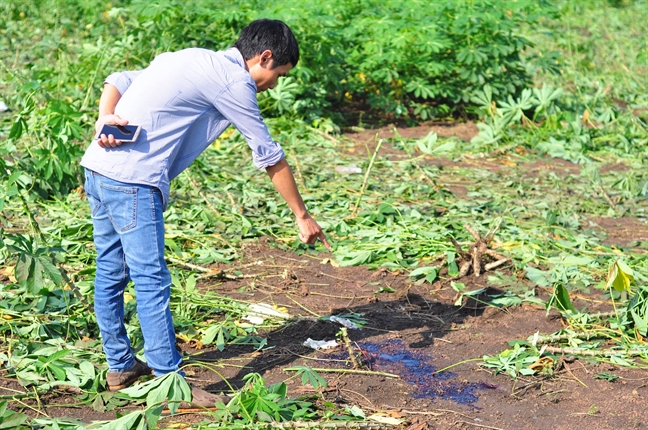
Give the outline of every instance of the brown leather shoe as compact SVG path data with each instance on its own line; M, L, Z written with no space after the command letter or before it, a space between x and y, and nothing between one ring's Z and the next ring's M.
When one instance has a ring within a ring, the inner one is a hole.
M142 362L135 357L135 363L129 370L121 372L108 372L106 378L108 391L117 391L129 387L142 376L149 375L153 373L152 369L147 366L147 364Z

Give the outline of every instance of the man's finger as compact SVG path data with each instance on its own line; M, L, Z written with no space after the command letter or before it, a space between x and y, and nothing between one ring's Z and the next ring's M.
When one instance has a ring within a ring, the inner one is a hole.
M323 232L320 232L319 237L320 239L328 250L328 251L332 251L332 248L328 242Z

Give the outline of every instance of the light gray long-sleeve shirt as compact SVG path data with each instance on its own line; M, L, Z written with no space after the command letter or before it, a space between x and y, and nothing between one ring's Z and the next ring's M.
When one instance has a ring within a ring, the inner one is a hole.
M93 140L82 158L81 165L102 175L118 181L154 186L161 190L166 207L169 196L169 182L185 169L232 123L246 139L252 151L253 162L259 170L276 164L285 157L281 146L273 141L260 113L256 96L257 85L245 68L244 58L236 48L218 52L196 48L158 55L145 70L115 73L106 78L106 82L115 86L122 95L114 113L143 129L135 143L125 143L115 148L102 148Z

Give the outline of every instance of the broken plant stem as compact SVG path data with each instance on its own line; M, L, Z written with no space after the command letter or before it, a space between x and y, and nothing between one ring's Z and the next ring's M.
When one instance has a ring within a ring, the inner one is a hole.
M356 374L371 375L382 376L391 378L400 379L399 375L383 372L379 372L367 370L347 369L325 368L310 368L314 371L320 373L336 373L347 374L345 373ZM284 371L298 371L302 370L302 367L293 367L289 368L285 368Z
M353 350L353 347L350 340L348 336L348 331L346 327L342 327L341 332L342 337L354 369L358 369L361 367L359 362Z
M566 354L597 357L595 356L613 356L618 355L633 356L637 356L646 355L648 351L644 350L614 350L610 349L594 350L575 348L568 348L554 347L546 346L545 351L554 353L559 354Z
M305 422L297 421L295 422L276 422L268 423L258 428L273 429L377 429L384 429L385 425L377 422L357 421L359 422Z
M365 192L370 174L375 160L383 141L382 139L378 139L377 138L378 142L371 159L364 178L360 193L356 201L353 212L352 211L351 217L355 217L359 208L360 202Z
M215 270L204 267L186 262L172 257L167 257L167 261L168 260L173 263L184 267L193 270L205 273L205 274L198 277L197 279L201 279L213 277L218 277L224 279L235 280L245 278L253 278L259 276L258 274L246 275L241 275L237 276L226 273L224 270Z
M610 206L612 210L616 213L618 213L617 207L603 187L600 183L596 185L599 191L599 192L606 201Z
M607 336L602 333L598 332L591 333L577 333L554 335L542 337L539 337L535 343L538 344L543 344L550 343L562 340L575 339L583 339L587 340L600 337L608 338L611 336Z

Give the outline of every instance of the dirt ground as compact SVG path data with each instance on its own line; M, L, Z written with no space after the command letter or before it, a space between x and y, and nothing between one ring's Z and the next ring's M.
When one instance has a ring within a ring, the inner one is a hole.
M357 405L368 411L389 411L410 421L411 428L431 428L574 429L589 425L598 429L645 428L648 423L642 408L648 394L647 372L588 363L582 359L565 364L565 368L550 378L526 378L515 381L506 375L495 375L473 362L466 362L438 374L434 372L462 361L498 353L508 347L508 340L527 338L537 332L547 334L561 329L561 320L554 315L547 316L544 309L528 306L501 309L468 303L461 307L454 306L455 292L447 285L435 291L429 284L415 285L404 275L355 267L338 268L322 263L327 256L287 253L264 244L256 244L245 249L245 261L264 263L247 274L260 274L253 289L245 282L232 281L204 286L227 296L286 307L293 318L289 324L268 334L268 345L273 348L254 354L242 347L228 348L224 352L204 351L198 357L232 364L222 370L230 384L241 387L241 377L251 371L260 372L269 383L284 380L289 376L283 368L301 365L337 369L349 368L347 350L342 346L327 352L315 351L301 344L309 338L320 340L334 340L341 326L329 321L321 321L316 317L359 312L368 323L363 329L348 331L354 350L359 353L365 369L400 375L398 379L375 375L357 375L337 373L322 373L329 385L322 395L328 400L340 404ZM214 380L214 375L197 369L194 377L207 389L219 391L228 389L224 383ZM291 395L316 393L312 388L302 386L298 379L288 381ZM463 278L470 289L487 286L486 277L474 278ZM614 382L593 378L600 372L611 372L621 377ZM394 293L376 293L381 287L394 289Z
M472 361L463 361L496 354L507 348L510 340L527 338L537 332L548 334L561 329L561 319L552 314L548 316L543 308L526 305L504 309L468 303L461 307L453 305L457 294L445 283L415 285L406 275L358 267L334 268L323 254L285 252L264 241L248 245L243 251L244 257L237 266L244 267L240 280L202 282L199 287L222 295L255 303L260 302L287 308L291 322L267 334L268 348L256 353L250 346L228 346L222 353L212 347L198 350L188 344L179 345L184 352L197 360L220 366L216 369L235 389L243 386L242 376L257 371L271 384L292 377L284 368L303 365L339 371L334 373L320 373L329 385L321 394L323 398L338 405L360 406L367 413L382 411L406 420L400 429L579 429L586 425L598 429L622 429L645 428L648 422L643 411L648 395L648 376L645 371L620 368L605 364L595 365L584 360L566 361L563 369L551 377L532 377L515 380L504 374L495 375ZM345 346L325 351L316 351L302 344L308 339L333 341L342 326L317 317L345 314L359 313L367 323L361 330L348 330L353 350L360 357L362 369L396 375L397 379L377 374L344 374L342 370L352 368ZM114 412L97 413L88 406L74 409L46 405L73 403L73 398L44 396L42 410L51 416L68 416L85 421L114 418ZM187 371L190 381L213 392L228 392L228 387L218 374L192 365ZM287 381L289 396L316 396L317 391L293 378ZM201 420L199 416L181 415L163 419L161 425L172 426ZM471 289L487 286L486 277L475 278L471 275L461 280ZM620 376L614 383L594 377L604 371ZM396 291L377 293L382 288ZM456 364L450 370L434 373ZM5 380L1 384L16 382Z
M470 302L455 307L456 294L447 283L417 284L403 274L357 267L341 268L332 266L326 255L309 251L299 254L280 250L272 242L263 241L249 244L242 250L243 258L235 264L242 273L238 280L203 280L199 286L203 290L254 303L262 302L287 309L291 319L281 328L267 333L267 347L258 353L248 346L228 346L222 353L214 348L196 349L195 345L179 344L182 351L198 360L219 366L218 371L234 388L241 388L243 375L257 371L270 383L287 380L290 397L319 395L315 389L304 385L284 368L303 365L332 370L322 374L329 386L321 391L323 398L338 405L360 406L367 413L382 411L405 420L402 429L579 429L585 427L596 429L624 429L647 428L648 420L643 410L648 398L648 375L645 371L589 362L585 360L565 360L563 368L550 377L531 377L514 380L504 374L495 375L471 359L497 354L508 347L509 340L530 338L534 333L549 334L562 329L561 319L555 314L547 315L544 308L527 305L501 309ZM349 313L360 314L367 324L360 330L348 329L352 349L360 359L360 368L374 373L353 375L342 371L351 367L347 348L343 345L327 351L316 351L302 344L307 340L335 340L341 325L318 318ZM607 243L626 246L633 240L648 240L648 227L634 218L609 219L592 220L607 236ZM60 397L46 396L41 399L44 412L52 416L74 417L86 421L115 418L114 412L99 413L87 406L72 409L54 405L76 402L71 395ZM228 392L229 388L219 375L198 366L188 368L188 377L193 383L214 392ZM439 126L441 132L468 140L475 132L468 123L457 129ZM181 422L197 422L199 416L183 415L163 419L160 426L179 426ZM485 275L477 279L471 275L462 279L468 290L489 286ZM430 131L428 127L398 131L404 137L423 137ZM352 136L358 144L375 136L376 130ZM0 388L19 389L15 381L0 378ZM603 371L619 376L614 382L595 378ZM552 168L569 170L572 166L554 162ZM388 127L377 132L394 137ZM529 170L549 168L539 163Z

